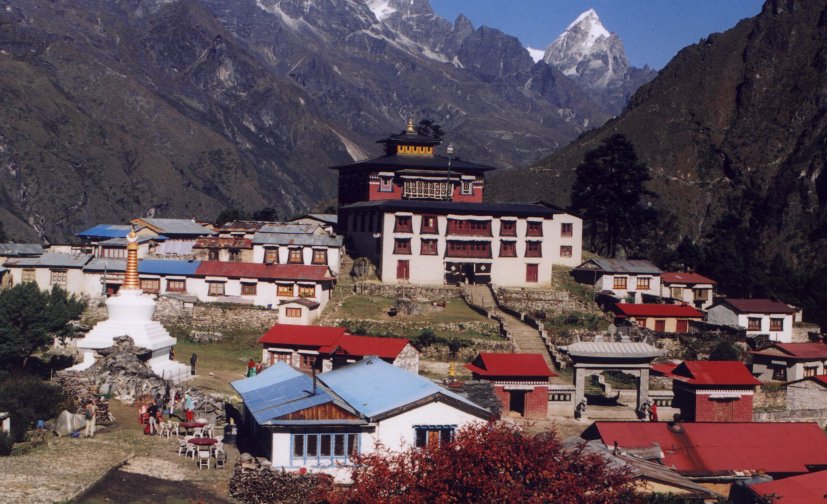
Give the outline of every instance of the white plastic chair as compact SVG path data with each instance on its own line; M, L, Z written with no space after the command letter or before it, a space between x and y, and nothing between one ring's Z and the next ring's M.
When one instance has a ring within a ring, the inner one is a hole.
M198 466L200 470L205 467L209 469L210 463L210 455L209 451L199 450L198 453Z
M217 453L216 456L215 464L215 468L224 468L225 466L226 456L222 450L221 452Z
M185 440L178 439L179 448L178 449L178 455L186 454L188 450L188 444Z

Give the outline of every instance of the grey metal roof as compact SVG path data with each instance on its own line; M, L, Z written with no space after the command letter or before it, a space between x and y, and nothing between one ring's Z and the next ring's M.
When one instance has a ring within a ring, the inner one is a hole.
M319 303L305 298L295 298L297 299L284 300L279 303L280 305L289 304L298 304L306 307L310 309L317 309L320 305Z
M585 262L576 268L576 270L601 271L605 273L651 274L661 274L663 271L648 260L603 259L601 258L595 258Z
M199 236L202 235L212 235L216 233L189 219L175 219L153 218L141 218L140 220L150 225L159 229L160 234L187 235Z
M336 247L341 247L343 243L343 237L339 235L332 236L328 235L297 234L277 233L272 233L260 231L254 234L253 239L253 244L268 245L294 245L313 246Z
M39 244L29 244L7 243L0 243L0 256L6 256L10 257L17 256L38 256L43 254L43 247Z
M319 224L299 223L272 223L261 226L262 227L257 231L262 233L297 234L312 234L315 230L319 228Z
M308 214L307 217L315 219L328 224L334 225L338 223L338 214L322 214L316 213L318 214Z
M126 259L104 258L94 258L85 265L84 271L97 271L120 272L126 271Z
M111 238L100 242L101 245L108 246L125 246L129 243L126 238ZM152 240L161 241L165 241L166 237L162 237L154 233L150 235L137 235L137 243L143 243Z
M581 341L565 346L558 347L564 352L573 357L598 357L621 358L653 358L662 355L662 351L648 344L641 342L585 342Z
M52 252L48 252L39 257L33 258L28 258L12 259L5 262L5 266L18 267L42 267L65 268L82 268L93 256L85 254L71 254Z

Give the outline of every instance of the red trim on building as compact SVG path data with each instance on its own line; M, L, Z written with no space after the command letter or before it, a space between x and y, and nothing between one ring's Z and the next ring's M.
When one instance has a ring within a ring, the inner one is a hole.
M630 317L657 318L694 318L701 319L704 313L688 305L670 304L640 304L618 303L615 306L619 318Z
M329 281L336 279L328 275L330 269L326 266L318 265L288 264L270 264L214 261L202 261L195 271L194 276L209 276L233 278L252 278L268 280Z
M678 272L661 273L661 281L665 284L675 284L675 283L688 285L703 284L708 284L717 285L717 282L702 275L696 273Z

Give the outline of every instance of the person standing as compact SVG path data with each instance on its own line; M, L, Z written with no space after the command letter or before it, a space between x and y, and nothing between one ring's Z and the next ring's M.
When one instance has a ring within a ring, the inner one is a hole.
M194 417L194 402L188 390L185 395L185 405L186 419L188 422L192 422Z
M149 406L147 410L148 415L149 427L149 434L152 435L157 433L157 419L158 407L155 401L151 401Z
M89 400L86 405L85 410L85 437L90 438L94 437L96 420L97 412L97 407L93 401Z
M193 353L190 360L191 366L191 375L195 375L196 373L196 366L198 358L196 354L197 353Z

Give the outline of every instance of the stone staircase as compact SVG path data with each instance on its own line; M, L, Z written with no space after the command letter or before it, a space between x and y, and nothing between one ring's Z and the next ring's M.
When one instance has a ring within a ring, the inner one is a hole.
M463 291L466 302L486 310L490 316L499 319L508 333L517 353L536 353L542 355L551 370L556 368L547 348L538 330L522 321L516 317L499 309L491 289L488 285L464 285Z

